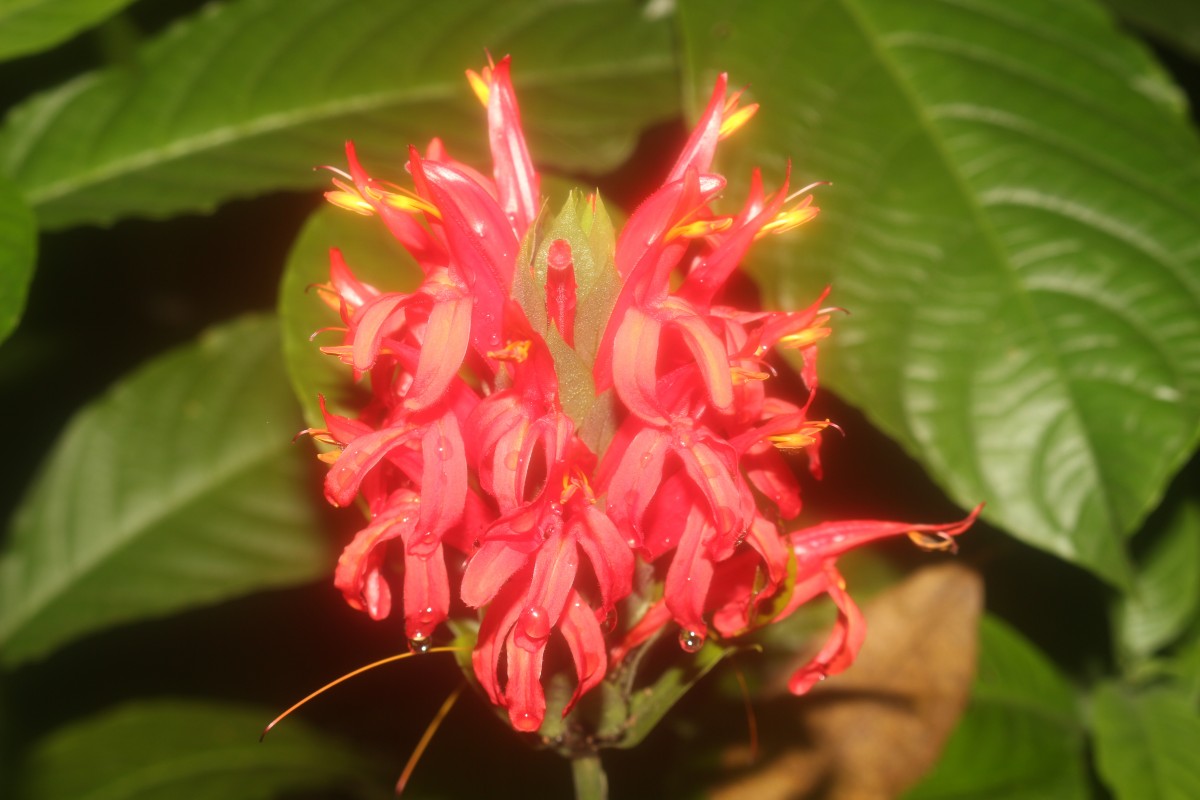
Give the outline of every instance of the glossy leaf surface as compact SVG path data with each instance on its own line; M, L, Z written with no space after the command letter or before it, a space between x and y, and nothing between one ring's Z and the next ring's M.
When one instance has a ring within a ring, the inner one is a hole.
M1124 538L1136 529L1196 442L1200 408L1200 146L1182 114L1182 98L1146 53L1091 2L868 0L741 5L701 0L681 5L692 92L705 97L716 69L727 70L763 107L746 131L725 146L727 174L742 186L756 164L778 185L790 157L796 185L823 178L835 184L818 192L822 217L781 242L760 262L760 279L772 304L801 308L826 282L832 282L831 302L852 312L838 322L822 360L829 383L907 448L963 507L987 500L986 517L1019 538L1078 563L1122 586L1130 578Z

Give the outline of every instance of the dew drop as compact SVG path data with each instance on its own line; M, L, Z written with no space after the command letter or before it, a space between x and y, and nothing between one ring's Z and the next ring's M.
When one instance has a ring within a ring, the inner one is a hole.
M615 629L618 619L618 614L615 608L611 608L600 623L600 628L603 633L610 633Z
M418 623L422 626L428 626L433 625L436 621L436 613L434 608L431 606L420 611L416 616Z
M540 606L529 606L522 611L519 620L521 630L525 637L535 641L545 640L550 634L550 624L548 615L545 609Z
M532 714L528 712L524 712L511 719L514 728L523 732L535 732L540 726L540 720Z
M449 440L443 435L438 438L436 451L438 458L443 461L450 460L454 455L454 450Z
M680 629L679 642L681 647L685 652L692 653L696 653L703 647L705 640L705 633L693 630Z
M408 640L408 645L411 652L420 654L428 652L431 647L431 643L428 637L423 634L418 633Z

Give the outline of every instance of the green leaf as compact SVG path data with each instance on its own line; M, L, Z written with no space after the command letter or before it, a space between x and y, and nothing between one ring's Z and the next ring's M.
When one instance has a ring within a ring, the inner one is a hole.
M421 281L421 270L378 218L360 216L332 206L323 206L311 215L289 253L280 289L278 307L283 334L283 350L292 386L304 409L306 419L312 427L324 428L317 397L323 395L330 411L356 418L365 400L365 391L351 383L351 368L335 357L321 352L319 347L340 345L343 337L337 332L322 329L343 326L339 313L322 298L322 291L314 287L329 281L329 250L334 247L341 251L347 263L359 279L384 291L412 291Z
M317 491L310 484L305 450L290 443L300 423L280 362L276 322L268 317L230 323L144 367L80 413L69 424L14 518L9 551L0 563L0 637L4 661L13 664L39 656L73 638L123 622L158 616L268 588L306 582L328 572L333 560L316 516Z
M1124 541L1163 494L1165 484L1194 447L1200 427L1200 147L1182 115L1179 94L1139 45L1116 31L1103 11L1084 1L815 0L733 5L718 0L693 0L680 6L692 89L704 97L718 67L763 107L744 133L724 146L730 180L743 187L753 165L762 164L776 185L792 156L797 186L818 178L834 182L820 193L821 217L762 253L760 275L770 303L795 308L809 304L823 285L832 281L831 302L852 312L838 320L822 361L828 383L910 451L958 502L968 507L986 499L985 517L1019 538L1086 567L1120 586L1130 578Z
M130 215L156 217L211 208L219 201L269 190L326 185L330 178L311 167L342 162L343 141L354 138L366 165L383 178L401 179L406 147L442 135L455 155L466 160L486 152L485 115L464 79L463 69L482 67L485 48L498 57L511 52L531 148L538 163L600 171L621 161L631 150L642 127L677 112L678 97L669 20L649 18L634 2L601 2L465 0L453 3L364 0L238 0L209 8L146 45L137 67L92 73L34 99L14 111L0 137L0 165L21 185L46 226L109 222Z
M22 315L30 282L33 276L36 259L37 230L35 217L9 181L0 178L0 342L4 341L16 327Z
M1102 0L1104 4L1110 7L1120 19L1145 32L1195 59L1200 59L1200 5L1193 0L1156 0L1150 3L1143 0Z
M1200 503L1191 500L1181 502L1162 523L1161 529L1145 532L1156 537L1137 573L1131 591L1117 600L1114 616L1115 629L1120 643L1127 652L1136 657L1145 658L1176 639L1185 631L1200 607Z
M290 792L340 788L343 796L360 798L387 797L371 775L370 767L342 742L314 731L294 719L260 744L257 736L273 712L211 701L162 700L128 704L57 731L34 748L25 766L23 797L27 800L179 800L271 800Z
M978 673L968 708L936 767L907 797L911 800L931 800L943 798L1012 798L1058 800L1090 797L1085 769L1083 728L1077 716L1072 690L1048 660L1035 647L994 617L983 617L981 631Z
M1139 690L1111 683L1098 687L1093 699L1093 720L1097 766L1101 777L1119 800L1190 800L1200 796L1200 760L1196 756L1200 751L1200 716L1185 693L1167 685Z
M3 0L0 4L0 60L37 52L64 41L104 19L116 11L130 4L133 0Z

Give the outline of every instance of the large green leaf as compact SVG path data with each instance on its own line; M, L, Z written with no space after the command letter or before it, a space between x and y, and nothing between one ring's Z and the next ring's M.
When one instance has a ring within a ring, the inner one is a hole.
M261 744L256 739L271 711L213 702L161 700L129 704L55 732L34 749L25 765L22 797L26 800L222 800L269 800L293 792L340 788L339 797L387 797L370 775L370 767L342 742L318 733L293 720Z
M930 800L945 798L1012 798L1058 800L1089 797L1085 767L1083 727L1078 718L1072 689L1038 650L994 617L983 617L981 631L978 672L970 703L935 769L907 797L911 800Z
M59 43L105 18L117 10L130 4L133 0L0 0L0 59L6 59L42 50Z
M764 106L743 137L724 146L732 181L744 185L752 165L761 164L775 183L792 156L797 184L824 178L835 185L820 192L821 217L767 252L760 275L772 302L793 308L808 304L822 285L833 282L832 302L853 312L839 320L823 361L830 384L907 448L962 505L988 500L986 517L1015 535L1122 584L1129 578L1124 538L1137 527L1196 442L1200 410L1200 148L1184 118L1179 95L1139 45L1117 32L1106 15L1089 1L821 0L733 5L716 0L694 0L680 6L693 91L702 96L720 67Z
M1173 641L1183 633L1195 617L1200 604L1200 503L1189 500L1180 502L1163 522L1161 528L1145 532L1155 537L1139 568L1130 592L1120 596L1116 602L1114 621L1119 642L1128 653L1136 657L1146 657Z
M342 162L342 142L353 137L366 161L382 177L400 178L407 145L443 135L457 156L477 156L485 144L485 115L464 80L463 69L483 65L485 47L498 56L511 52L533 154L538 162L596 171L621 161L645 124L677 112L677 85L668 19L651 19L633 2L575 2L571 0L464 0L452 3L370 0L239 0L207 10L147 45L136 68L93 73L32 100L13 113L0 140L0 165L18 181L46 226L108 221L130 215L157 217L210 207L225 199L275 189L327 184L329 176L311 171L314 165Z
M29 285L33 275L36 257L36 219L10 181L0 178L0 342L4 341L16 326L23 311Z
M1093 721L1097 765L1101 776L1118 800L1192 800L1200 795L1200 716L1186 693L1167 686L1138 690L1115 684L1105 684L1094 694Z
M122 622L156 616L269 588L312 580L331 568L332 558L321 532L306 472L306 451L290 443L300 423L282 368L275 320L258 318L229 324L151 363L83 411L70 423L15 517L9 551L0 563L0 641L5 662L14 663L38 656L74 637Z

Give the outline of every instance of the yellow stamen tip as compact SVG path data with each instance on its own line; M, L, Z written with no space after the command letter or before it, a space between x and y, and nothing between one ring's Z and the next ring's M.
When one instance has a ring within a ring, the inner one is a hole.
M496 360L520 363L524 362L528 356L532 343L528 340L509 341L502 349L487 352L488 357Z
M725 115L721 122L718 139L723 140L730 136L744 126L755 114L759 108L759 104L751 104Z
M779 450L795 450L802 449L816 442L816 435L833 424L828 420L822 421L811 421L804 423L804 426L794 431L767 436L768 440Z
M490 93L491 71L490 67L484 67L482 71L482 75L472 70L466 70L466 76L471 88L483 106L487 108L490 97Z

